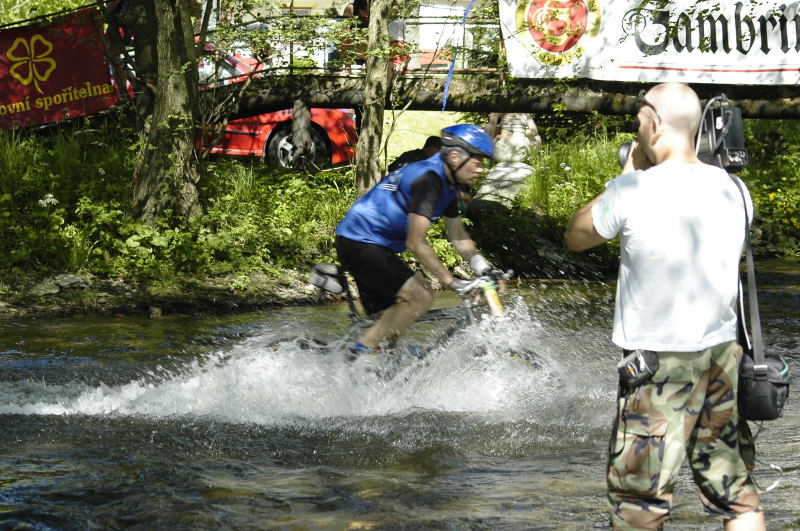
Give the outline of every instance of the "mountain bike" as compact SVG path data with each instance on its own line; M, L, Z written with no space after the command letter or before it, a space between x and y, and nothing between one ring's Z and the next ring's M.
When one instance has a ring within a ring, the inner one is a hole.
M416 321L453 321L434 341L434 346L446 342L452 335L476 322L484 304L486 312L493 317L503 316L505 311L497 291L497 284L488 274L471 279L467 285L455 291L461 296L461 303L457 306L430 310ZM355 300L344 272L336 265L328 263L318 263L313 266L309 279L309 283L327 292L338 295L344 295L349 309L349 315L352 323L347 333L348 337L357 337L363 329L373 324L380 315L362 316L356 307ZM508 270L503 275L504 280L513 277L513 270Z
M503 358L521 363L529 369L548 370L550 363L527 344L521 345L516 341L505 341L501 336L486 344L469 333L482 335L492 329L496 324L513 332L515 326L512 322L502 323L498 322L506 313L497 291L496 283L488 274L473 279L456 293L462 298L457 306L433 309L417 320L417 323L428 321L433 323L444 322L446 326L421 345L407 345L403 348L393 348L369 355L364 361L367 370L383 380L394 380L399 373L413 367L423 367L435 356L450 352L454 347L460 355L468 351L473 358L500 354ZM348 305L351 324L344 339L344 345L352 344L363 332L364 328L372 325L380 315L362 316L357 308L345 274L338 266L326 262L314 265L308 282L331 294L344 295ZM349 362L360 363L365 356L353 353L344 355ZM468 328L479 323L488 325L488 329L469 332ZM469 345L465 345L453 336L462 333L467 333ZM319 342L313 347L328 353L330 346ZM509 270L502 275L507 280L513 276L513 271Z

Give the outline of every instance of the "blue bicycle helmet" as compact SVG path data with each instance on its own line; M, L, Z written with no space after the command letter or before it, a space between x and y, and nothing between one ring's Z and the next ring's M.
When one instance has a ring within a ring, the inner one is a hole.
M490 158L494 157L494 148L492 140L488 134L480 127L470 124L459 124L442 129L441 134L441 143L443 148L450 147L460 147L472 155Z

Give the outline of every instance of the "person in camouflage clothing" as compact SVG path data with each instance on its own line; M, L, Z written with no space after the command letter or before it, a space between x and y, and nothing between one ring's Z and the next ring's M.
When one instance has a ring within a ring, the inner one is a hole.
M684 458L689 460L700 499L708 514L722 519L726 530L765 530L759 495L749 475L756 457L751 433L737 409L738 365L743 351L736 342L736 304L738 289L738 266L743 246L745 216L752 211L752 202L746 193L747 211L735 183L723 169L704 164L695 156L694 141L702 115L699 99L691 88L678 82L657 85L640 98L636 139L621 175L609 182L605 191L578 210L570 221L564 239L570 249L580 252L621 234L621 255L612 340L626 351L647 354L657 368L649 380L631 387L620 385L620 396L609 448L607 475L609 510L614 529L661 529L669 517L674 487Z

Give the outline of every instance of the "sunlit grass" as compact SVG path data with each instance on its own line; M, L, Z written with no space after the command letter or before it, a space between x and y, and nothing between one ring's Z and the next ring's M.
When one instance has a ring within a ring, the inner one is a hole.
M431 111L394 111L386 109L384 116L384 140L387 144L388 160L391 161L405 151L421 148L428 136L438 136L442 128L461 123L460 113Z
M591 136L577 135L568 142L560 143L544 144L541 149L532 155L529 162L535 171L528 178L525 189L519 194L517 199L522 206L535 208L543 214L564 222L581 206L603 190L605 183L619 174L620 168L617 159L617 150L624 141L629 140L628 135L610 137L603 132Z
M131 217L130 186L137 136L106 125L95 129L79 128L43 135L0 132L0 233L0 281L8 281L11 275L85 271L98 275L120 275L169 281L169 277L238 274L259 271L278 273L280 267L303 270L313 262L334 260L334 229L356 197L353 167L327 169L313 175L276 171L255 160L217 159L199 185L205 213L194 220L167 220L151 228ZM518 196L512 217L504 220L514 228L525 227L514 235L498 230L490 240L499 250L508 246L511 235L519 248L534 248L547 239L560 247L559 234L574 211L602 190L605 183L619 173L616 150L631 135L613 135L602 129L593 134L578 132L560 142L544 140L544 144L528 161L535 170ZM779 157L755 153L751 164L742 175L753 194L758 209L756 246L769 253L798 254L798 160L793 143L776 137L783 147ZM465 121L459 114L415 111L401 115L388 142L391 158L404 151L421 147L428 135L438 134L442 127ZM438 224L430 234L431 242L449 266L457 259Z

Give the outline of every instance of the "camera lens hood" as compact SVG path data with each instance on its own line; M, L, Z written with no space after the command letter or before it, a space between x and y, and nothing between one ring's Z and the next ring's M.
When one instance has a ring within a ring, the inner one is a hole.
M632 146L632 142L629 141L624 143L619 147L617 155L618 155L618 160L620 167L624 167L625 164L629 156Z

